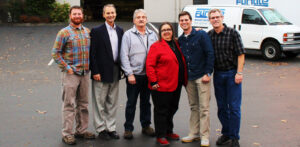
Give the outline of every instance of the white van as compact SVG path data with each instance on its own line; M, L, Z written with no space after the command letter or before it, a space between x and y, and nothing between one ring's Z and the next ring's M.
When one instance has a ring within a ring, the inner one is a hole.
M267 7L245 6L221 6L199 5L188 5L183 8L184 11L188 11L192 16L193 21L192 25L197 28L201 28L207 31L213 28L210 24L208 17L208 12L210 9L217 8L221 10L224 16L224 22L229 27L235 28L240 33L245 49L257 50L261 50L262 54L266 60L276 60L280 58L283 52L287 57L296 57L300 52L300 27L294 25L279 14L275 9ZM182 29L178 25L178 35L182 34Z

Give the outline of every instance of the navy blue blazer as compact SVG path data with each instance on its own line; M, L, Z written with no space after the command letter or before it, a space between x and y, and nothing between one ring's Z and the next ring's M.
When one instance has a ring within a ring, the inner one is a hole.
M118 65L120 67L120 51L122 38L124 32L122 28L116 25L116 30L118 38L118 55L116 63L113 59L113 54L108 32L105 24L99 26L92 29L90 34L91 38L90 59L90 63L91 77L93 80L93 75L98 74L102 75L101 76L101 81L104 82L112 83L114 81L113 77L114 73L113 69L114 65ZM119 77L118 81L121 77L121 68L120 68L119 69Z

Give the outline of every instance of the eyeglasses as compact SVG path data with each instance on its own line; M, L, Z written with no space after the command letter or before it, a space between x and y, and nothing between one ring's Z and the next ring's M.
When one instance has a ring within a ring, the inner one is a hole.
M216 16L214 17L209 18L211 19L218 19L222 17L220 16Z
M164 29L160 31L163 32L167 32L168 31L169 32L173 30L170 28L168 29Z

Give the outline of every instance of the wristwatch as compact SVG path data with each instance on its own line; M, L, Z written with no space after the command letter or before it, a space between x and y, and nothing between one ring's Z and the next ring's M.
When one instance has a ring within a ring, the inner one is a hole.
M241 72L237 72L237 74L242 75L244 74Z
M209 73L206 74L208 75L206 76L211 77L211 74Z

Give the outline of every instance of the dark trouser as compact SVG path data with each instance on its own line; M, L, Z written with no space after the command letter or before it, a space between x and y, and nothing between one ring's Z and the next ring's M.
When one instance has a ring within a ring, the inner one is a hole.
M136 84L129 84L127 78L126 80L127 90L126 88L127 96L127 100L125 113L125 117L126 121L125 120L124 126L126 131L133 131L134 129L133 123L135 115L136 106L138 95L140 95L140 122L142 127L144 128L150 125L151 123L151 112L150 95L150 91L148 88L148 81L146 75L135 75L136 80Z
M162 92L153 90L151 91L153 104L154 104L154 120L156 136L159 138L164 137L166 137L166 133L167 134L173 133L173 117L177 110L178 110L178 106L181 92L182 85L180 84L174 92Z
M236 70L230 70L228 71L215 71L214 74L214 83L215 95L218 107L218 117L222 125L222 134L227 136L233 139L238 139L240 138L239 134L241 117L241 109L242 89L242 85L240 84L236 84L235 82L235 78Z

